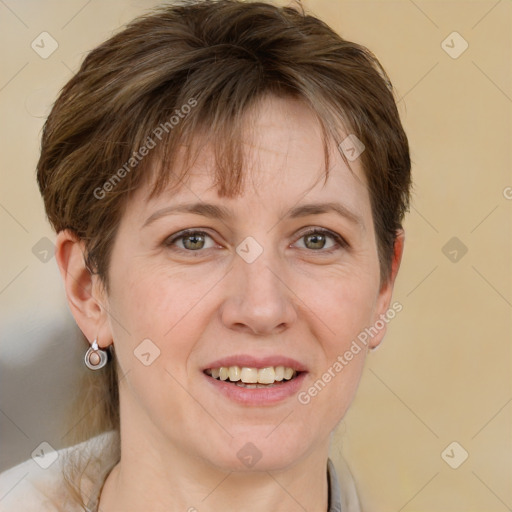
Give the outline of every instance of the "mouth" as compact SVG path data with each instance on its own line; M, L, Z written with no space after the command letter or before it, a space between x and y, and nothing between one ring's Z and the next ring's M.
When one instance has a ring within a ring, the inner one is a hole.
M266 356L262 354L257 357L249 354L237 354L212 361L202 367L202 373L207 384L208 393L213 392L212 396L227 398L230 402L247 407L259 407L276 406L287 401L292 400L302 387L309 371L308 367L299 361L284 355L275 354Z
M288 366L268 366L260 368L234 365L236 366L223 366L205 369L204 373L211 378L216 380L221 381L243 388L253 389L262 388L270 388L282 385L297 378L303 372Z

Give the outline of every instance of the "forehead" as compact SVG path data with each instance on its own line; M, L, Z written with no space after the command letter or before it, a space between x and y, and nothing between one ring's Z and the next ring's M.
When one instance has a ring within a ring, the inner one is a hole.
M150 197L150 183L145 186L134 195L132 205L147 211L171 203L210 201L215 199L226 204L239 201L241 206L252 208L263 205L274 210L290 207L299 202L340 201L353 211L364 217L369 211L370 203L365 177L359 160L352 161L349 168L344 161L338 148L333 143L330 149L330 165L326 181L325 157L322 131L315 114L300 100L269 96L246 113L243 133L239 134L237 142L242 146L244 158L242 194L234 198L219 198L215 181L216 165L215 150L211 144L205 143L198 152L183 184L178 188L169 187L154 197ZM174 165L180 166L179 155Z

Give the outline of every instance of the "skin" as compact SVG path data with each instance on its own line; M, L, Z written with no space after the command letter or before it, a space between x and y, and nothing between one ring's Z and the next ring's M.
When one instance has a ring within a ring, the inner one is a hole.
M251 132L243 140L248 160L248 175L242 196L220 199L211 179L213 155L207 147L193 167L187 184L176 193L165 192L147 201L149 188L143 186L130 199L114 243L110 268L110 291L107 296L98 278L87 273L83 260L83 244L66 230L57 235L57 256L71 309L80 328L91 342L97 337L100 348L114 343L123 378L120 384L121 422L121 461L108 476L100 501L101 511L186 511L194 507L203 512L233 509L234 504L243 504L243 511L327 511L327 483L325 474L331 434L345 414L356 392L368 348L376 347L385 335L385 327L305 406L294 396L272 405L248 406L233 402L206 383L201 369L214 360L235 354L284 355L306 364L308 371L300 391L306 390L346 351L360 332L372 325L389 309L393 286L403 253L404 231L398 232L391 274L383 287L379 286L379 263L369 195L359 160L351 161L352 174L339 154L333 149L329 180L324 184L324 164L321 131L312 111L296 100L268 97L254 109ZM163 216L143 228L146 219L162 208L197 200L229 207L233 216L223 221L188 213ZM332 212L292 219L283 216L285 211L299 204L338 201L360 218L360 225ZM250 265L235 252L238 245L250 235L263 247L263 253ZM160 349L160 356L147 367L134 356L134 350L147 337ZM327 236L324 244L302 234L309 228L325 228L344 237L349 247L338 246L336 240ZM187 227L205 231L204 246L188 238L166 245L165 240ZM250 441L262 455L257 464L248 469L239 459L236 453Z

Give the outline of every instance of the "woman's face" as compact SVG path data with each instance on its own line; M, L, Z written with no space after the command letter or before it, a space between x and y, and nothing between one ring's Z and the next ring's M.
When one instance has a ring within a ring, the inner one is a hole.
M247 177L243 194L233 199L219 198L212 181L213 154L205 149L193 167L189 181L176 193L165 192L148 201L148 188L137 190L121 221L111 257L106 329L114 344L121 370L121 423L126 435L138 437L158 453L169 449L225 470L255 467L262 470L283 468L328 445L330 433L343 417L354 396L363 367L367 348L361 342L357 353L352 343L364 329L372 326L389 307L392 283L379 290L379 263L369 196L359 159L352 162L353 175L339 153L333 152L329 180L324 184L324 156L320 128L314 116L303 104L291 99L266 98L259 106L250 133L243 141L247 157ZM215 375L253 382L258 379L260 388L214 379ZM379 343L385 329L367 343L370 347ZM298 374L290 380L286 380L292 370ZM352 358L343 355L352 348Z

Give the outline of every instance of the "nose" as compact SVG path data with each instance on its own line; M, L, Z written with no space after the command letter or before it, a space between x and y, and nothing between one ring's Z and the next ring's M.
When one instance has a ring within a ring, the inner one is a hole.
M297 315L293 300L294 294L285 280L284 272L276 262L266 255L270 251L264 251L256 260L251 263L246 262L243 258L237 256L232 269L226 277L229 281L228 292L221 309L221 316L223 324L230 329L247 334L260 335L258 336L277 334L287 329L296 321Z

